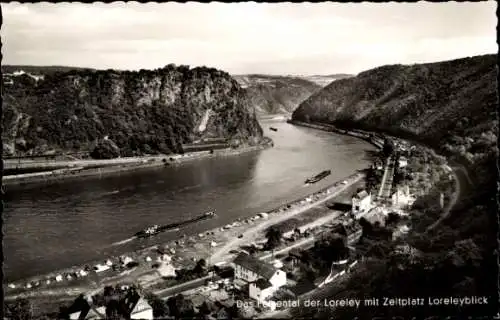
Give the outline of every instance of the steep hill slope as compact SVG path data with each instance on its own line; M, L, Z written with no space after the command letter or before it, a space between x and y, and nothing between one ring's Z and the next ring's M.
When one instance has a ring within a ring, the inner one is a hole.
M497 86L496 55L486 55L443 62L408 66L397 65L385 66L364 72L354 78L336 81L303 103L293 114L293 120L331 123L342 127L360 128L389 133L422 141L450 155L450 166L465 164L470 180L462 177L460 197L446 217L434 229L428 228L443 212L435 202L449 179L444 175L426 195L418 198L416 202L422 204L411 209L411 232L400 241L410 248L417 249L418 254L397 252L392 239L375 241L370 249L372 255L365 255L365 262L341 284L326 286L321 298L332 299L363 297L458 297L487 296L489 304L466 304L460 307L453 305L399 307L371 307L315 310L311 308L294 310L294 318L346 319L371 317L375 314L388 318L395 317L407 318L417 316L421 318L440 315L461 317L475 315L489 318L498 311L497 268L497 174Z
M316 121L391 132L408 132L431 142L439 142L442 147L459 151L466 157L492 145L495 141L498 124L496 109L497 100L496 83L496 55L485 55L436 63L409 65L388 65L363 72L355 77L336 81L315 94L301 104L293 114L292 119L302 121Z
M303 101L322 87L310 81L300 78L284 76L256 75L235 75L233 76L246 91L249 98L257 113L262 115L265 114L290 113Z
M51 151L90 151L97 142L104 140L114 147L118 147L120 156L138 155L146 153L166 153L179 151L179 145L203 138L224 138L235 144L256 144L262 137L262 131L256 119L255 113L239 84L226 73L218 70L204 67L190 69L186 66L169 65L161 69L135 72L79 70L62 73L47 74L43 80L36 81L25 75L16 77L14 84L5 88L2 123L3 127L4 154L41 154Z

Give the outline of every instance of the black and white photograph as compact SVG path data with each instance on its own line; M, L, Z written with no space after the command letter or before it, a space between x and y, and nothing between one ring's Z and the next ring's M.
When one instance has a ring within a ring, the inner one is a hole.
M499 319L498 228L498 88L497 1L469 2L298 3L288 2L159 2L61 2L1 2L2 253L3 320L262 319Z

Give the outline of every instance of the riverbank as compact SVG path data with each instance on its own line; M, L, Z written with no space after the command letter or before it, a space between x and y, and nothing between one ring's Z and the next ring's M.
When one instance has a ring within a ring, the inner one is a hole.
M289 203L263 214L253 214L245 219L238 219L232 223L188 237L182 234L182 230L178 231L178 240L164 244L160 244L128 254L122 255L122 259L139 263L136 267L113 270L113 266L108 271L98 272L92 271L92 267L98 264L116 266L120 266L119 257L113 257L73 267L9 284L5 290L6 299L22 298L35 298L45 296L59 296L63 295L74 296L76 292L87 292L109 284L128 282L138 283L144 288L159 290L175 284L176 280L166 280L161 277L154 265L163 263L167 254L174 269L192 268L198 259L204 258L211 264L223 261L230 250L239 246L242 241L232 241L242 234L246 234L241 239L249 239L253 233L264 230L267 226L288 220L335 197L363 178L363 173L356 173L326 188L312 194L305 198ZM255 233L255 238L260 234Z
M16 175L3 176L2 183L5 186L22 186L30 184L46 183L56 181L98 177L134 171L146 170L157 167L168 166L176 166L192 161L210 158L234 156L250 152L260 151L273 146L272 140L268 138L262 144L255 146L247 146L234 149L232 148L209 151L198 151L182 154L124 158L108 160L83 160L51 162L51 166L66 166L67 168L54 170Z
M359 138L370 143L379 149L382 149L384 137L379 134L368 133L357 130L352 129L350 130L346 130L340 129L332 125L320 123L309 123L293 120L289 119L291 120L287 120L287 123L299 126L311 128L324 131L337 133L338 134L347 135Z

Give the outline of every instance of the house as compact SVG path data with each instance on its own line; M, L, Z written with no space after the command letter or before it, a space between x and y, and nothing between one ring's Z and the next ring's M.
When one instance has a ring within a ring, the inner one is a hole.
M358 218L368 212L371 206L371 194L369 194L366 190L362 190L356 194L352 197L352 213L356 216L354 217Z
M270 281L275 287L279 287L286 284L286 273L274 267L273 266L245 253L240 253L233 261L236 279L241 279L249 283L258 280L259 278L263 278Z
M415 200L411 195L409 190L409 186L406 186L402 188L398 188L398 189L391 197L392 202L392 206L398 208L404 208L412 205Z
M408 164L408 160L404 157L399 157L398 162L398 163L399 168L402 168L407 166Z
M275 305L270 300L270 299L277 289L269 281L262 278L260 278L256 281L249 284L249 297L256 300L261 304L273 310L275 309Z
M393 231L393 235L392 236L393 240L394 240L408 233L410 229L409 228L407 225L401 225L403 226L399 226L397 229Z
M146 320L153 319L153 312L152 308L147 301L134 291L129 291L118 301L123 308L118 312L124 317L128 319L144 319ZM96 305L93 303L91 298L81 296L76 299L69 309L69 319L74 320L89 320L106 319L106 306L100 305Z
M287 281L285 272L256 258L241 252L233 261L235 272L235 279L238 280L249 283L249 296L265 306L267 303L267 299L271 296L281 287L285 285Z
M144 298L140 297L138 301L134 303L134 305L131 312L130 313L130 318L131 320L136 319L153 319L153 310L151 306L149 304Z

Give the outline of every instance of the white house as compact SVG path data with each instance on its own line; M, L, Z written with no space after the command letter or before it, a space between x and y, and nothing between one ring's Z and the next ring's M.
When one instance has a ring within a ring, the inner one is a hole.
M398 189L392 196L392 203L393 207L399 208L403 208L412 205L415 200L415 198L411 196L408 185L402 188L398 188Z
M141 297L137 302L131 312L130 317L131 320L140 319L146 319L148 320L153 319L153 309L145 299Z
M408 160L404 157L399 157L398 162L398 163L399 168L402 168L407 166L408 164Z
M249 288L249 297L256 300L261 304L273 310L275 309L275 304L270 299L277 289L268 281L260 277L257 281L250 283Z
M249 283L249 296L252 298L265 305L268 304L267 298L271 296L281 287L285 285L287 281L285 272L252 256L248 255L244 253L240 253L233 262L235 273L235 280L239 280L243 282Z
M409 228L407 225L403 225L397 228L397 229L393 231L392 238L394 240L408 233L410 229Z
M354 195L352 199L352 212L355 216L357 218L362 215L369 211L371 207L371 195L367 191L363 190Z

